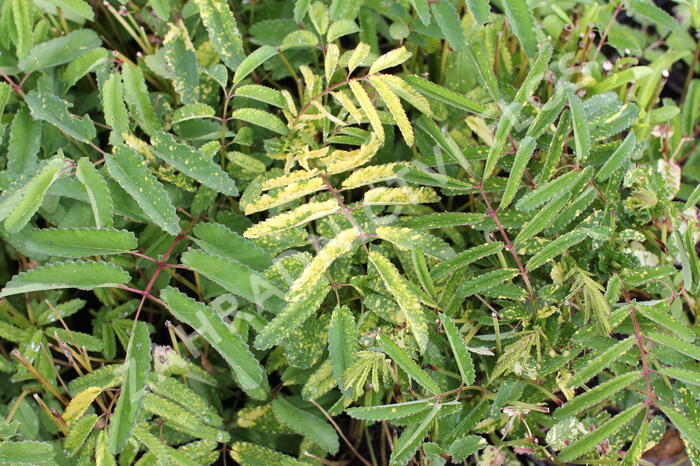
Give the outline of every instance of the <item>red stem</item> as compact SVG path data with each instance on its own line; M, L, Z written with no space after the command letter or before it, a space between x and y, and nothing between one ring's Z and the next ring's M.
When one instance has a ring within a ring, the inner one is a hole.
M636 341L640 352L644 375L646 380L647 398L645 402L646 405L650 405L654 403L654 394L651 386L650 375L653 371L649 367L646 355L642 333L637 319L635 309L627 289L623 285L622 289L626 303L630 308L630 313L634 328Z

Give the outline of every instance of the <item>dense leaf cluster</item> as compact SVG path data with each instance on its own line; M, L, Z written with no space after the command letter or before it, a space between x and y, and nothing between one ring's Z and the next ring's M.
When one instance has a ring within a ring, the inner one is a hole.
M4 0L0 6L0 273L4 284L0 292L0 464L196 465L235 460L240 465L353 464L635 464L666 435L678 431L691 464L700 464L700 260L697 253L700 189L700 79L695 78L700 54L698 2L667 2L664 9L647 0L569 2L510 0L295 0L108 0Z

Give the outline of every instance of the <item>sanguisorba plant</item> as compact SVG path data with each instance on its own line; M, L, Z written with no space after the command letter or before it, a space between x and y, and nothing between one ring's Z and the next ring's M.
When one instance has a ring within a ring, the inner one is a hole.
M349 464L431 464L578 463L634 465L667 431L678 430L691 463L700 465L700 352L698 239L700 80L695 79L700 47L692 33L700 26L698 2L679 2L666 11L645 0L529 3L524 0L294 1L167 1L4 0L0 8L0 161L0 232L4 246L0 264L1 398L0 463L191 465L234 460L242 465Z

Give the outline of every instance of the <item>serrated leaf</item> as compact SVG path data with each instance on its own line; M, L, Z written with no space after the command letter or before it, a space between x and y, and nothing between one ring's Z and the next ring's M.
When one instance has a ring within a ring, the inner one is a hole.
M74 86L80 79L107 61L109 57L109 53L105 48L99 47L84 53L69 63L61 75L61 79L70 87Z
M516 209L528 211L538 207L546 202L561 196L569 192L576 180L583 172L572 171L539 186L536 190L529 192L519 199L515 205Z
M484 221L486 217L482 214L476 213L445 212L413 217L400 217L395 224L399 226L418 230L444 228L455 226L472 225L476 225Z
M455 107L461 110L489 117L491 116L485 107L458 93L422 78L415 75L407 75L402 78L418 91L427 96L451 106Z
M148 327L144 324L135 322L132 331L127 350L126 358L123 368L123 377L122 388L116 403L116 407L113 414L110 418L110 424L108 430L108 445L110 453L115 454L122 452L125 447L137 421L142 407L143 398L145 394L146 382L151 366L151 344Z
M700 449L700 429L697 424L688 419L688 418L666 403L662 402L656 404L671 421L681 434L685 438L696 448Z
M0 293L0 297L35 291L70 288L76 288L86 290L102 287L112 287L130 282L130 277L127 272L115 265L103 262L64 261L66 262L55 262L31 269L14 276L5 286Z
M459 371L462 378L462 383L467 386L472 385L475 381L475 371L473 363L463 339L454 323L450 317L441 313L439 315L449 343L458 366Z
M636 144L636 139L633 132L629 132L623 141L605 162L596 175L596 180L600 181L604 181L611 177L616 170L620 167L626 158L630 155Z
M379 345L384 352L393 360L397 363L400 368L410 377L427 390L436 395L439 393L439 388L436 382L413 361L408 354L404 351L393 341L385 335L378 335L378 341Z
M169 195L161 183L150 173L146 161L132 149L126 146L119 146L115 148L114 153L105 155L105 165L110 176L130 195L149 218L157 225L165 231L174 235L180 233L179 220Z
M478 24L482 25L488 21L490 13L490 8L488 0L467 0L467 4L470 11L476 20Z
M318 39L316 35L310 31L304 30L296 30L285 36L279 49L285 51L285 50L297 48L309 48L317 46L318 42Z
M122 67L122 79L125 98L131 112L134 120L143 130L146 134L150 135L154 134L161 129L161 123L156 115L149 97L143 73L139 67L129 63L124 63Z
M88 387L88 388L80 392L74 396L66 407L62 416L65 422L70 425L80 418L95 399L102 391L102 388L98 387Z
M680 22L650 1L640 0L630 0L628 4L632 11L646 19L650 20L655 27L662 26L677 34L684 34L685 30Z
M412 125L408 119L399 99L395 93L380 79L374 79L374 77L369 77L370 81L392 115L400 130L405 141L408 146L412 146L414 142L414 135Z
M248 84L240 87L236 89L236 95L239 96L245 97L272 105L283 109L287 109L287 104L281 92L275 89L269 88L265 86L254 84Z
M431 9L433 16L439 27L442 33L452 48L456 51L462 50L466 45L466 38L460 22L460 17L452 2L443 0L444 1L435 2L431 4Z
M63 36L46 41L34 46L25 57L20 60L19 65L20 69L26 72L31 72L48 68L70 62L88 51L101 45L101 40L95 31L86 29L79 29L70 32Z
M337 203L334 199L330 199L322 202L309 202L301 205L293 209L269 218L250 227L244 232L244 236L248 238L257 238L285 231L305 224L317 219L325 217L339 211L339 207Z
M208 105L200 103L195 103L193 104L185 105L175 110L172 116L171 124L174 124L192 120L215 116L215 110Z
M138 424L133 428L134 437L147 447L149 451L153 453L155 457L171 464L176 464L186 466L196 466L198 463L193 460L187 455L182 452L163 443L159 438L148 431L145 424Z
M500 270L496 270L482 274L463 283L459 287L456 292L456 295L460 297L467 297L481 292L490 289L511 279L517 275L518 271L514 269L502 269Z
M600 425L598 428L575 441L570 445L562 450L557 456L560 461L567 462L572 461L593 448L599 443L612 435L619 430L636 416L643 407L642 403L631 407Z
M184 322L195 330L216 349L231 367L235 373L239 382L244 389L253 389L259 386L264 376L264 372L260 364L254 357L247 346L236 333L232 332L214 311L205 305L191 299L174 288L169 287L161 292L161 297L172 314L179 320Z
M418 15L422 23L426 26L430 24L431 20L431 16L429 6L427 0L409 0L414 9Z
M342 37L359 31L358 27L354 20L350 19L339 19L332 22L329 27L326 34L326 40L330 43Z
M569 201L570 196L567 192L565 195L557 197L539 210L529 221L525 223L513 242L517 247L523 242L539 233L547 227L551 225L553 221L562 209Z
M224 63L234 72L244 59L245 55L243 47L243 40L238 28L234 17L226 1L224 0L195 0L194 2L199 10L201 19L207 30L211 42Z
M350 81L349 85L353 94L354 95L367 118L375 134L376 134L380 141L384 141L384 130L378 113L367 93L360 83L356 81Z
M297 433L307 438L329 453L334 454L339 450L339 442L338 437L333 427L319 417L297 407L285 398L279 397L272 401L272 408L276 418L282 423Z
M405 282L405 278L401 276L395 266L383 255L375 251L370 251L369 256L370 263L375 267L388 291L395 299L402 311L417 342L421 352L425 351L428 341L428 321L418 299Z
M426 254L432 257L442 260L448 260L455 256L454 250L443 240L429 233L410 229L391 226L380 226L376 228L376 233L378 237L390 242L403 249L410 250L415 247L419 247Z
M181 256L182 263L215 282L229 291L246 299L260 306L264 309L278 314L286 305L282 297L283 293L262 275L240 262L197 250L190 249Z
M650 425L649 419L645 417L632 443L628 449L621 463L621 466L636 466L643 453L647 450L648 445L647 441L649 435Z
M466 457L487 446L488 445L487 441L483 437L475 435L468 435L454 441L450 446L447 453L452 457L454 461L463 461Z
M661 306L661 309L657 306L651 306L637 305L634 309L645 317L667 329L674 335L691 344L695 338L695 334L692 329L677 321L669 314L662 309L667 309L666 306Z
M667 367L659 369L660 373L685 383L700 386L700 371L682 368Z
M292 457L254 443L246 442L236 442L231 445L231 457L243 466L256 466L267 463L282 466L305 466L307 463L302 462Z
M371 421L393 420L408 417L428 410L434 404L430 401L426 400L419 400L415 401L405 402L388 405L372 406L366 407L348 408L346 411L347 414L356 419Z
M241 81L262 64L277 54L277 50L275 48L268 45L263 45L247 56L237 67L233 77L232 83L234 86L238 85Z
M324 188L325 185L321 177L314 177L309 179L291 183L279 190L271 194L263 194L254 201L245 206L245 214L249 215L253 213L274 208L318 191Z
M44 255L71 258L78 258L88 256L117 254L129 251L137 248L137 243L135 235L131 231L82 228L76 229L53 228L49 229L37 229L31 228L16 235L18 243L26 254Z
M228 442L231 436L226 432L211 426L203 418L204 416L198 412L195 405L185 404L183 399L178 403L152 393L148 393L144 396L143 405L144 410L160 417L171 428L189 435L215 442Z
M36 119L46 121L54 126L67 135L83 142L90 142L96 135L96 131L93 123L87 115L82 118L73 117L68 110L69 104L55 95L47 92L41 92L33 91L25 96L25 101L29 107L32 115Z
M113 203L109 189L104 179L87 157L83 157L77 162L76 177L82 184L86 191L93 214L95 222L96 228L111 228L113 224Z
M10 138L7 150L7 171L18 174L26 173L37 165L38 154L41 147L42 134L43 130L41 121L33 119L27 109L20 109L16 113L12 121L10 132Z
M122 133L129 133L129 118L123 97L122 82L119 74L112 72L102 85L101 92L105 121L112 129L110 136L110 144L115 145L122 143Z
M540 137L542 133L546 131L549 127L554 122L561 112L567 99L565 93L564 86L559 85L556 89L554 95L544 104L528 129L526 135L536 139Z
M7 464L19 465L22 464L37 464L49 462L54 460L55 452L53 447L50 442L28 441L13 441L7 440L0 443L0 462Z
M70 427L63 444L64 448L68 453L69 458L73 456L81 449L98 420L97 414L88 414L79 419Z
M579 164L584 164L587 162L590 152L591 137L584 109L583 102L571 89L568 96L569 106L571 111L574 134L574 138L576 159Z
M242 108L233 111L230 118L232 118L244 121L267 129L282 135L286 135L288 131L287 127L279 118L272 114L262 110L251 108Z
M272 265L272 260L267 252L251 241L247 240L223 225L214 223L199 223L194 227L193 232L196 237L194 241L203 249L209 253L237 261L248 266L257 271L261 271Z
M499 252L503 247L503 243L499 242L491 242L470 248L439 264L432 269L431 274L434 279L438 279L456 271L456 270L484 257Z
M348 367L352 364L355 352L357 351L358 335L353 314L347 306L339 306L333 309L329 326L328 337L328 345L329 359L332 365L332 371L338 386L343 388L343 375Z
M16 233L23 229L32 218L40 207L48 190L51 186L58 178L66 166L66 160L61 156L56 156L47 162L39 171L20 187L18 193L19 199L7 199L8 203L7 210L0 207L0 211L4 212L0 215L0 219L4 217L4 227L10 233Z
M536 33L537 29L532 11L526 0L504 0L503 5L508 22L528 57L533 57L537 52L537 48L538 42Z
M499 208L502 209L508 207L514 198L521 181L522 176L536 146L536 141L532 137L526 136L520 143L516 153L515 157L508 179Z
M422 419L420 424L416 423L411 425L406 429L402 433L398 440L395 448L392 452L390 460L390 464L404 464L408 463L415 452L423 441L429 428L438 415L442 406L441 404L436 403L430 412Z
M614 344L594 358L589 361L586 365L578 369L568 382L570 387L578 387L616 361L632 348L635 344L635 338L631 336Z
M526 267L527 271L533 270L539 267L548 261L561 254L566 250L586 239L586 233L582 231L577 230L565 234L552 241L539 251L527 262Z
M649 332L646 336L651 340L657 343L670 348L694 359L700 362L700 347L699 347L670 335L653 332Z
M599 385L588 391L577 395L553 413L554 419L563 419L569 416L573 416L582 411L608 398L612 395L622 390L636 381L643 375L639 372L631 372L621 376L617 376ZM572 383L571 386L576 386Z
M156 133L151 139L154 154L193 179L214 190L221 193L234 196L238 194L235 181L229 177L227 173L222 170L220 166L212 161L209 155L186 144L178 142L173 136L167 133Z

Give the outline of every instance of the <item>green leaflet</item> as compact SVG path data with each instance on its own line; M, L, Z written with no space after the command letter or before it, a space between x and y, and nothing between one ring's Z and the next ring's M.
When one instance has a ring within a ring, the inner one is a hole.
M420 247L414 247L411 251L411 260L415 274L421 286L429 296L432 299L437 298L438 294L429 271L425 255Z
M9 144L7 148L7 170L17 174L21 174L36 166L41 143L42 133L42 125L41 121L33 119L30 114L25 108L16 113L11 126Z
M471 13L479 24L482 25L488 21L490 13L490 8L488 0L467 0L467 4Z
M352 364L353 359L358 346L358 334L353 314L347 306L339 306L334 309L330 321L328 335L328 345L329 359L332 365L332 370L338 387L344 387L343 375L348 367Z
M178 403L152 393L146 393L143 402L143 409L162 418L168 426L176 430L192 436L215 442L228 442L231 436L226 432L213 427L210 422L206 421L207 415L198 410L197 404L192 404L186 403L187 399L179 399ZM177 391L171 394L177 397ZM173 385L172 389L176 389Z
M115 454L120 453L124 449L138 419L141 410L147 380L151 365L151 350L148 326L136 321L133 326L123 370L123 377L122 388L113 414L110 418L110 422L108 430L108 444L110 453Z
M234 72L244 59L245 55L243 48L243 42L234 17L225 0L194 0L200 12L201 18L207 30L210 39L221 59Z
M438 279L453 272L459 268L464 267L473 262L489 255L494 254L501 250L503 247L503 242L494 242L492 243L483 244L466 250L439 264L432 269L431 274L434 279Z
M651 306L637 305L634 309L645 317L667 329L674 335L691 344L695 338L695 334L691 328L675 320L668 312L666 306Z
M230 118L232 118L244 121L267 129L282 135L287 135L288 130L284 123L279 118L272 114L262 110L251 108L242 108L233 111Z
M635 338L631 336L614 344L591 360L583 367L577 370L568 383L570 387L578 387L613 363L621 357L635 345Z
M584 240L587 236L585 232L579 230L575 230L559 237L549 243L537 252L527 263L525 267L527 271L534 270L546 263L548 261L561 254L566 250Z
M31 219L40 207L48 190L51 186L61 174L66 165L65 159L60 155L51 159L44 165L42 169L18 189L17 196L22 196L17 199L13 196L5 201L7 205L4 202L0 202L0 219L4 218L4 227L10 233L16 233L23 229Z
M7 464L35 464L53 461L56 454L51 443L47 442L31 441L15 441L5 440L0 445L0 462Z
M260 385L264 376L264 372L260 364L254 357L239 335L233 333L215 312L203 304L191 299L174 288L170 287L161 292L161 296L171 313L178 319L186 323L195 330L219 352L236 374L238 382L245 389L254 389Z
M276 49L268 45L264 45L254 51L243 60L236 69L233 78L232 83L235 87L246 77L252 72L266 61L276 55L277 53Z
M686 439L696 448L700 449L700 429L697 424L688 419L687 417L680 413L673 407L664 402L661 402L656 404L670 420L673 424L680 432L682 436Z
M282 298L283 293L262 275L240 262L220 256L198 250L190 249L182 255L181 262L235 294L241 296L247 300L254 303L271 312L280 313L286 304Z
M565 140L568 134L571 121L571 112L565 109L560 118L555 132L553 136L541 171L537 179L538 184L548 181L553 174L561 156Z
M392 420L403 418L427 411L433 404L430 400L416 400L388 405L384 405L365 407L350 408L346 410L347 414L356 419L371 421Z
M108 443L107 430L103 429L98 435L95 443L94 460L96 466L116 466L116 462L114 456L110 452L108 447Z
M404 46L394 49L378 57L372 64L368 72L368 75L372 75L389 68L397 66L403 63L411 57L412 54Z
M441 404L435 404L431 411L423 418L420 424L414 423L404 430L398 440L395 448L392 453L390 460L390 464L406 464L415 453L425 436L432 423L437 417L442 406Z
M466 44L466 39L460 21L460 17L456 9L452 3L448 1L442 1L431 4L431 10L436 21L443 35L454 50L458 51L464 48Z
M175 110L172 117L172 124L181 123L185 121L210 117L215 116L215 110L207 104L195 103L193 104L185 105Z
M87 157L83 157L77 162L76 177L82 184L87 194L97 228L110 228L113 224L113 205L111 195L108 187L104 179Z
M649 332L646 336L651 340L657 343L675 350L692 358L700 362L700 347L699 347L670 335L653 332Z
M407 75L402 78L418 91L431 98L457 108L461 110L489 117L492 116L485 107L458 93L424 79L415 75Z
M477 225L486 219L485 214L475 213L467 213L446 212L442 213L438 213L412 217L400 217L395 224L397 226L419 230L433 229L467 225Z
M525 169L536 146L536 141L532 137L526 136L520 143L512 166L499 208L502 209L508 207L512 201L520 185L521 179Z
M123 253L137 248L136 236L131 232L124 230L115 230L80 228L73 229L67 228L36 229L31 228L13 236L24 252L29 255L43 255L73 258L98 255L106 255Z
M61 79L70 87L74 86L82 77L93 71L102 64L106 62L109 56L109 53L105 48L99 47L84 53L69 63L61 75Z
M654 3L642 0L629 0L629 6L632 10L632 11L646 19L650 20L653 24L662 26L677 34L684 34L685 30L681 24L677 20L662 9L656 6Z
M80 141L88 143L96 136L96 130L91 120L87 115L82 118L73 117L68 110L69 104L53 94L42 92L33 91L25 96L25 101L29 107L32 115L36 119L46 121L55 126L65 134Z
M440 393L437 383L412 360L408 354L404 351L393 341L385 335L379 335L378 340L379 345L384 352L393 360L397 363L402 370L419 384L430 392L436 395Z
M483 437L475 435L469 435L456 440L451 444L448 450L448 454L456 461L463 461L469 455L487 446L488 445L487 441Z
M659 372L672 378L676 379L685 383L700 386L700 372L694 370L681 368L668 367L664 368L660 368Z
M554 94L542 107L527 131L526 137L529 136L535 139L539 138L544 133L560 114L566 101L565 86L558 85Z
M567 462L572 461L593 448L599 443L612 435L634 418L640 411L643 407L642 403L631 407L605 422L593 431L587 434L562 450L557 456L560 461Z
M339 450L339 441L336 433L332 426L317 416L310 413L295 406L282 396L272 401L272 409L275 416L280 422L299 434L307 438L329 453L334 454Z
M514 98L513 102L506 106L500 117L494 138L494 142L491 146L487 158L483 173L483 177L484 181L491 176L503 152L509 136L513 127L517 124L520 113L527 100L534 92L539 85L544 76L547 66L552 55L552 46L546 41L538 52L536 57L525 79L518 90ZM516 3L525 2L525 0L515 0ZM507 11L510 2L505 2ZM530 14L529 8L526 13Z
M193 460L187 455L174 448L171 447L162 442L159 438L148 431L144 424L138 424L133 428L134 437L144 445L157 458L172 464L176 464L186 466L196 466L198 463Z
M305 466L307 463L302 462L292 457L256 444L247 442L236 442L231 445L231 457L243 466L258 466L262 464L273 464L281 466Z
M653 72L653 70L646 66L634 66L617 72L606 78L594 86L592 90L595 93L601 93L618 88L632 81L636 81Z
M165 57L171 77L172 83L175 90L179 96L182 103L187 104L193 104L197 102L199 80L197 66L197 60L194 51L187 35L186 29L179 24L177 25L171 25L171 29L165 37L164 43Z
M439 127L437 125L434 120L423 115L418 118L418 122L417 126L428 134L433 141L439 146L441 150L445 151L447 155L460 165L467 173L471 173L471 166L469 162L455 142L448 134L443 134Z
M636 144L636 139L633 132L629 132L623 141L606 161L599 170L596 176L596 180L600 181L604 181L611 177L614 173L630 155Z
M267 252L251 241L244 238L223 225L214 223L199 223L194 227L193 232L196 237L194 241L206 252L240 262L257 271L261 271L272 265L272 259Z
M668 277L676 272L675 268L671 265L667 265L650 266L644 266L633 269L625 269L622 273L622 278L624 282L631 286L637 286L656 280Z
M439 315L446 335L459 369L463 384L467 386L473 385L475 381L475 369L471 357L462 337L454 323L450 317L441 313Z
M621 376L615 377L599 385L588 391L577 395L563 406L557 409L552 415L557 419L563 419L567 417L576 415L577 413L594 405L608 398L613 394L618 392L638 380L642 375L640 372L634 371Z
M428 341L428 321L418 299L409 287L394 265L383 255L375 251L370 251L369 256L370 263L374 266L381 277L384 284L396 301L401 309L417 342L421 352L425 351Z
M585 164L589 156L590 151L591 138L582 100L570 89L568 95L569 104L571 111L574 135L576 158L578 164Z
M76 421L71 427L67 435L64 443L64 447L67 452L69 457L74 456L81 448L93 429L98 419L97 414L88 414Z
M151 137L152 148L154 154L190 177L216 191L228 195L238 195L235 181L228 176L204 151L196 149L186 144L179 142L170 134L160 132Z
M577 179L584 172L572 171L541 185L534 191L529 192L519 199L515 205L516 209L527 211L538 207L548 201L567 194Z
M133 114L133 119L143 130L146 134L151 135L155 134L161 127L161 123L156 115L149 97L143 73L140 68L129 63L124 63L122 67L122 78L125 97L130 110Z
M383 101L396 122L407 145L412 146L414 142L414 134L412 126L405 112L397 95L393 92L391 88L380 79L376 79L373 75L370 80L376 91Z
M11 6L12 14L15 26L14 30L15 34L15 43L17 54L17 58L21 60L26 56L33 44L32 27L33 19L32 15L33 11L32 4L21 0L11 0Z
M460 285L456 292L457 296L463 298L488 290L509 280L517 275L518 271L514 269L503 269L499 270L496 270L482 274L472 279L467 281Z
M494 101L498 101L500 96L498 82L486 52L484 48L484 44L479 40L473 40L466 49L474 64L481 78ZM488 0L467 0L467 4L471 7L472 4L480 4L482 3L486 5L486 17L488 17ZM471 10L478 22L481 22L474 12L474 10Z
M409 0L412 6L418 15L422 23L426 26L430 24L431 20L430 10L428 4L428 0Z
M455 256L454 250L445 242L439 238L428 233L404 228L384 226L376 227L376 235L381 238L394 244L400 248L407 250L418 247L426 254L432 257L442 260L448 260Z
M129 133L129 118L123 98L122 83L120 76L113 72L109 76L104 82L102 86L101 93L104 114L106 123L112 127L110 135L110 144L117 145L122 142L122 133Z
M539 233L552 223L554 219L568 202L571 194L567 193L562 196L557 197L539 210L522 228L513 242L517 246L523 242Z
M146 161L132 149L126 146L117 146L112 154L105 155L105 165L110 176L131 196L150 219L166 232L174 235L180 232L179 221L174 207L167 192L161 183L150 173Z
M537 52L538 39L536 34L537 30L532 12L526 0L503 0L503 6L509 23L514 33L518 38L522 47L525 51L528 57L533 57Z
M26 72L30 72L40 70L67 63L73 60L88 51L100 46L101 42L95 31L84 29L80 29L71 32L61 37L49 40L33 47L25 57L20 60L19 65L20 69Z
M256 100L283 109L287 109L287 104L281 92L275 89L260 85L254 84L247 85L241 86L236 89L236 95Z

